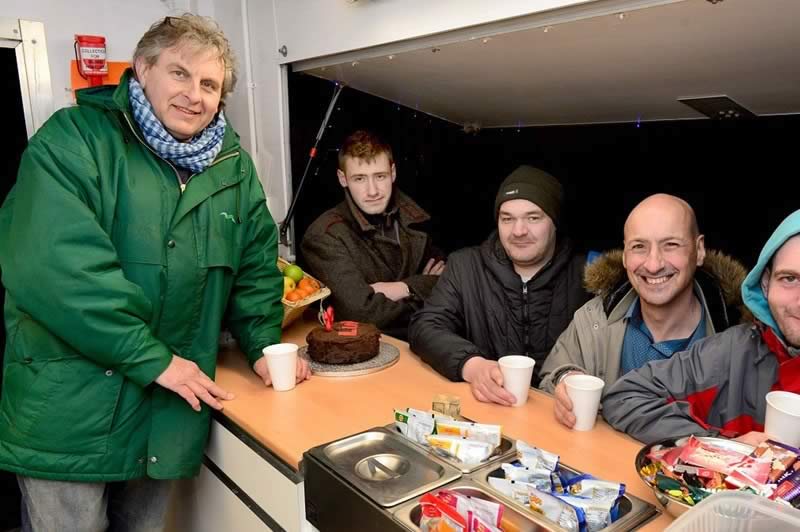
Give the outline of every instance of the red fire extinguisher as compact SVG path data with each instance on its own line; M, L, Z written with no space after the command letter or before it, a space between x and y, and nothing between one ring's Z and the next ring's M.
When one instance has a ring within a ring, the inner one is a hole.
M74 45L77 64L79 73L83 78L88 80L90 86L98 86L102 84L102 78L108 74L108 68L106 58L106 40L104 36L82 35L76 35Z

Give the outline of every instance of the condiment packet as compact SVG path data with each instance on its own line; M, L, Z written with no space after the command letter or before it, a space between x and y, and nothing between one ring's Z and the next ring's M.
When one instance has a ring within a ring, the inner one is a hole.
M404 437L412 441L427 445L426 437L434 432L435 422L433 415L418 411L412 411L409 408L409 412L394 409L395 425Z
M567 493L572 496L577 496L589 498L595 500L599 499L612 501L612 505L617 500L625 493L625 484L601 480L595 478L587 474L583 474L575 477L566 481L565 486Z
M506 479L526 482L545 481L550 485L552 472L545 468L531 468L520 465L505 463L501 465Z
M499 480L506 480L515 484L507 489L513 489L513 486L517 486L517 489L523 490L527 489L526 486L530 486L548 492L552 491L552 480L550 475L536 477L535 476L527 477L527 481L523 476L521 480L512 479L507 476L506 479L496 479ZM519 499L524 500L524 496ZM528 505L523 502L522 504Z
M612 523L612 517L611 510L615 503L614 499L591 499L582 497L567 495L556 495L560 500L565 502L578 510L582 510L586 525L587 532L596 532L605 528Z
M534 469L543 467L551 471L556 471L558 466L559 456L532 446L521 440L517 440L516 444L517 452L517 457L521 464L527 467Z
M496 448L500 445L501 441L502 427L499 425L480 424L469 422L450 420L437 420L436 425L436 433L442 435L457 436L473 440L488 442Z
M558 497L532 488L529 493L529 508L533 511L543 515L563 528L569 531L580 531L582 523L585 523L585 517L582 509L572 506Z
M451 436L429 435L426 438L429 445L436 449L439 449L461 461L466 464L473 464L481 462L487 459L493 453L494 448L491 444L481 441L470 440L463 438Z

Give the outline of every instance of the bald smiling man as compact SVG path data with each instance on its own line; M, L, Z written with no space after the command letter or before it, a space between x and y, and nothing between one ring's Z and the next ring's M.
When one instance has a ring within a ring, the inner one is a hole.
M706 250L703 236L699 231L695 214L688 202L666 194L656 194L645 199L632 210L624 224L624 249L608 252L586 268L585 285L596 296L575 313L573 320L555 344L543 366L541 389L555 394L554 415L559 422L571 429L575 420L563 380L567 375L578 373L594 375L604 380L607 388L621 376L652 361L669 359L673 353L685 350L697 341L739 323L742 305L739 287L746 273L742 265L721 253Z

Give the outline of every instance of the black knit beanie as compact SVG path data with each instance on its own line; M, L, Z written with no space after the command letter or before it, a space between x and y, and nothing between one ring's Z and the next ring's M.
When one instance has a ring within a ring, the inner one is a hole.
M523 199L533 202L539 207L553 220L554 224L558 225L561 206L563 199L563 189L558 180L545 171L527 165L523 165L514 170L503 182L498 191L495 202L495 218L497 218L501 204L507 201L517 199Z

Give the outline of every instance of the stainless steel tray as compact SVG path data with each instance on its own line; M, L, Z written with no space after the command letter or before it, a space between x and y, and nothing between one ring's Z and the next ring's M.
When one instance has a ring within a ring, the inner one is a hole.
M401 438L410 445L456 468L464 474L472 473L489 465L503 459L514 455L516 451L515 441L505 436L501 436L501 442L492 455L484 461L474 464L467 464L441 451L418 443L410 440L403 437L396 425L393 423L386 426L385 429ZM463 417L460 420L470 421Z
M658 515L659 511L656 507L632 495L626 493L619 502L619 515L616 521L602 530L612 532L633 530ZM489 484L488 477L495 477L504 478L504 473L500 463L495 467L487 468L470 477L490 494L505 504L507 508L511 508L545 524L548 530L561 531L565 529L497 491ZM580 472L566 465L559 463L560 472L565 476L569 477L582 474Z
M349 437L313 448L309 453L366 496L382 507L392 507L459 478L461 474L457 469L430 457L405 440L402 436L395 435L381 427L378 427Z
M500 503L505 505L501 526L503 530L519 532L532 532L550 530L550 523L542 518L522 513L515 508L508 505L506 501L499 498L470 479L462 479L446 488L473 497ZM394 513L394 519L409 530L420 531L421 508L419 498L396 509Z

